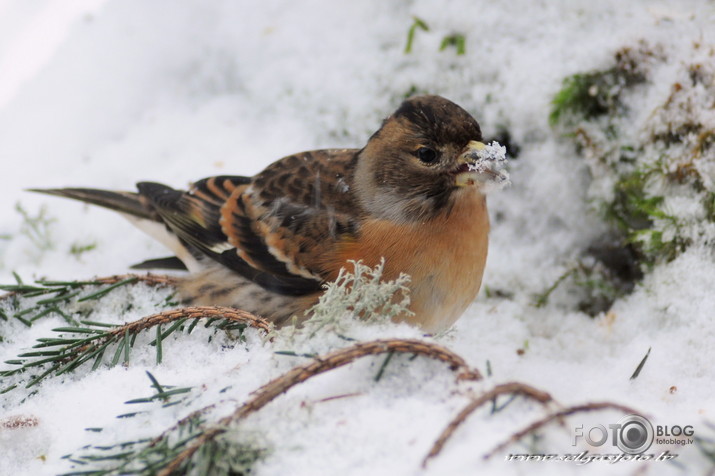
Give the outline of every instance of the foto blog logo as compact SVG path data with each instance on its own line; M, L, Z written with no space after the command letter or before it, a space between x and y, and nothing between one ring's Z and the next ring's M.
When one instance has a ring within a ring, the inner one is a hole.
M654 438L654 430L652 425L649 420L639 415L632 414L621 418L617 423L608 425L608 429L603 425L599 424L592 427L586 431L582 425L576 427L574 435L573 446L576 446L581 439L585 439L587 443L595 447L600 447L610 440L611 444L627 454L640 454L646 451L652 445Z

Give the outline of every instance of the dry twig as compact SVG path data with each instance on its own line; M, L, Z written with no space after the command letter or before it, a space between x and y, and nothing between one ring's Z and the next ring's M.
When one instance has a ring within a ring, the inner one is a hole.
M132 274L115 275L107 277L96 278L94 281L104 284L113 284L127 279L136 278L138 282L144 283L150 286L171 286L176 285L177 279L176 277L165 275L157 275L148 273L144 275Z
M618 410L628 414L640 414L640 412L629 407L611 402L595 402L587 404L572 406L548 415L541 419L536 421L519 431L515 433L507 440L500 444L484 456L484 459L488 459L511 444L518 441L525 436L543 427L551 422L576 413L602 410L607 409Z
M1 419L0 420L0 429L19 429L35 427L39 425L39 420L36 416L32 415L15 415Z
M430 451L424 459L421 466L425 468L429 460L439 454L448 440L462 423L476 410L486 403L493 400L499 396L506 394L520 394L535 400L542 404L552 401L552 397L547 393L526 384L518 382L511 382L495 386L495 387L489 391L482 394L477 398L472 401L460 411L458 415L447 425L433 445Z
M72 350L72 355L84 352L89 349L98 348L108 341L126 334L132 335L155 326L182 319L196 319L209 318L222 319L245 324L251 327L261 330L267 334L273 328L271 323L246 311L233 308L217 306L194 306L165 311L147 316L138 320L116 327L107 332L106 336L94 342Z
M219 306L193 306L165 311L151 315L121 326L111 330L110 334L117 335L121 335L128 331L131 334L162 324L182 319L195 319L210 318L223 319L246 324L250 326L261 330L267 333L271 330L271 324L266 320L248 312L239 309Z
M351 363L363 357L393 352L418 354L448 363L450 368L457 373L457 380L478 380L482 378L481 374L475 369L470 368L460 356L441 346L418 340L389 339L360 343L347 348L338 350L323 356L315 358L312 362L295 368L274 379L253 393L252 397L231 414L219 420L216 426L208 429L170 463L159 472L159 476L168 476L173 473L203 445L225 432L230 425L261 409L275 398L295 386L315 376Z
M149 273L145 275L131 274L115 275L106 277L96 278L86 282L86 284L104 284L111 285L130 279L137 280L134 282L141 282L151 286L175 286L178 278L166 275L156 275ZM17 295L21 295L23 293L16 291L10 291L0 295L0 301L10 298Z

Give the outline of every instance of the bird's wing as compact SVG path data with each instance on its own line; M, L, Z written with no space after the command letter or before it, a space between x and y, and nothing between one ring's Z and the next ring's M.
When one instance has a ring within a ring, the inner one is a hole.
M357 150L327 150L307 152L287 157L273 164L254 178L249 188L241 193L234 192L229 200L222 208L222 227L231 244L237 247L242 258L256 268L276 273L283 273L323 281L329 273L323 267L326 255L331 252L337 242L349 239L357 232L357 225L360 213L351 188L353 170Z
M338 241L349 239L356 232L359 212L350 187L351 170L357 150L327 150L302 153L287 157L273 164L252 179L243 177L213 177L199 181L186 193L159 184L139 183L140 195L147 197L162 220L195 255L205 255L272 291L289 295L302 295L319 291L329 272L323 268L324 258Z

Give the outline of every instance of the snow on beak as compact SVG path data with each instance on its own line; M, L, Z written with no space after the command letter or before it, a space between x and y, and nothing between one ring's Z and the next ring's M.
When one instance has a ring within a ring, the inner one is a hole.
M488 145L477 141L470 141L465 150L458 158L459 166L456 172L455 183L458 187L479 186L482 191L490 191L502 188L510 184L509 174L507 170L506 148L495 141Z

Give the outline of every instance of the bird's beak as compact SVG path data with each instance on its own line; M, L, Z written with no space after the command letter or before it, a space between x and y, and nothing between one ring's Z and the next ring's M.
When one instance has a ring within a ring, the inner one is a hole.
M456 175L455 184L460 187L469 186L474 185L480 181L479 173L471 169L476 163L478 157L479 151L483 150L486 146L482 142L474 141L470 141L467 146L466 150L458 157L458 161L459 167Z
M470 141L465 150L458 158L458 167L456 171L455 182L456 186L461 187L508 182L508 174L504 169L506 160L496 159L489 154L487 150L488 146L481 142L477 141Z

